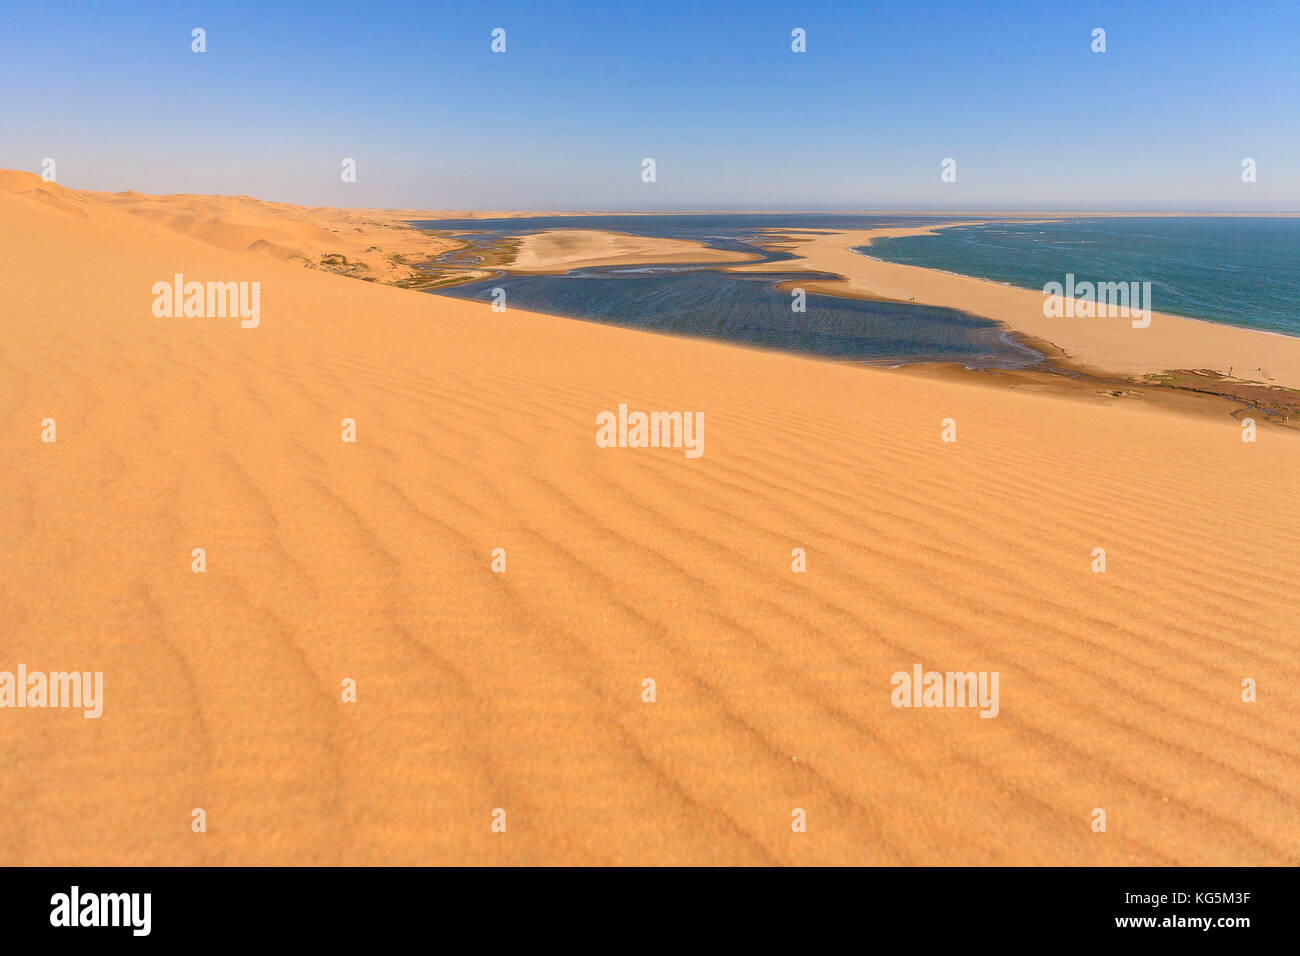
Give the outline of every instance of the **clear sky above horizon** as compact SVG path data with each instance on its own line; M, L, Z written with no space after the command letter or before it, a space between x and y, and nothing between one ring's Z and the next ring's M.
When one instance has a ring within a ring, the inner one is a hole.
M59 183L76 188L241 194L307 204L465 209L628 210L683 209L1131 209L1300 210L1300 56L1300 1L1223 3L1163 2L689 3L136 3L29 5L7 1L0 16L0 167L40 171L43 158L56 160ZM806 30L807 53L791 52L791 30ZM506 29L506 53L491 52L491 30ZM341 181L343 158L357 160L357 182ZM205 29L207 52L191 52L191 30ZM941 162L956 159L957 182L941 182ZM1241 163L1256 159L1257 183L1242 183ZM645 157L656 160L656 182L641 182ZM1091 51L1096 27L1106 30L1106 53Z

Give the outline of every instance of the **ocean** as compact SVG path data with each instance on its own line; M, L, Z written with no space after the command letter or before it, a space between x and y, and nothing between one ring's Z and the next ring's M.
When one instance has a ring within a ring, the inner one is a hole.
M979 277L1041 291L1047 282L1064 282L1067 273L1073 273L1078 281L1150 281L1152 310L1238 326L1300 336L1300 218L1155 217L1151 218L1103 218L1033 224L1001 223L948 228L932 236L915 236L875 241L865 253L882 259Z

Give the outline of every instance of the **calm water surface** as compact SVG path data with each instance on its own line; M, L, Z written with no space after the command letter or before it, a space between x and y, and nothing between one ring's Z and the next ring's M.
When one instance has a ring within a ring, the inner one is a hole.
M1041 355L1010 340L998 324L954 310L807 294L805 313L792 312L792 292L776 288L780 282L813 278L809 273L750 275L730 274L705 265L590 267L558 276L500 276L432 293L491 302L494 288L505 289L507 304L523 309L660 332L700 336L839 359L884 364L942 361L961 362L971 367L1022 367L1040 362ZM916 225L943 222L938 218L834 215L726 214L722 215L587 216L494 220L429 221L417 225L468 237L497 238L556 228L602 229L648 236L696 240L714 248L757 253L766 261L789 259L790 255L758 249L759 229L786 227L856 229L898 224Z

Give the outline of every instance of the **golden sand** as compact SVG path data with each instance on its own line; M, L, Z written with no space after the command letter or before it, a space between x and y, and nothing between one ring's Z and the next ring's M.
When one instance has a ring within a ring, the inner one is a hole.
M1238 424L1110 401L1090 404L547 317L351 280L250 251L252 232L215 244L186 225L188 199L157 200L169 218L134 215L106 200L5 175L0 191L5 289L0 301L0 623L0 667L104 672L104 713L0 709L0 860L21 864L538 864L581 863L1292 864L1300 863L1300 605L1292 569L1300 528L1291 477L1300 470L1300 439L1275 428L1244 444ZM890 675L913 667L1000 672L1000 715L892 707ZM153 317L151 286L179 271L193 279L261 282L262 322ZM705 453L595 446L595 415L618 406L704 412ZM792 548L807 549L807 572L791 572ZM357 421L357 443L340 441L341 419ZM1258 682L1258 702L1241 701L1242 678ZM956 420L958 442L940 441L942 419ZM343 679L357 680L357 703L340 700ZM57 442L39 440L45 418L57 420ZM206 573L192 573L192 549L206 549ZM490 570L494 548L508 553L506 574ZM491 831L493 809L507 810L507 832ZM807 833L791 832L794 809L807 811ZM1107 572L1090 570L1096 547L1107 549ZM207 832L191 831L193 809L206 810ZM657 681L657 701L641 701L643 679ZM1092 832L1093 809L1106 810L1107 832Z

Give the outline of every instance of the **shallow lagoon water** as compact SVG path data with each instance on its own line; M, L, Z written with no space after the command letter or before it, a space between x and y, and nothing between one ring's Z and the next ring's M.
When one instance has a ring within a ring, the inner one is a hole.
M431 294L492 301L494 288L504 289L507 305L533 311L667 333L705 337L838 359L881 364L958 361L972 367L1014 368L1037 364L1041 355L1012 341L997 323L949 309L807 294L805 312L792 311L792 292L776 288L779 283L817 277L806 273L751 275L729 273L712 266L660 265L588 268L556 276L503 275L449 289L431 290ZM810 215L733 214L729 215L556 217L498 220L431 221L418 225L456 234L495 238L557 228L603 229L642 235L696 240L715 248L758 253L766 262L788 259L788 254L768 252L752 244L761 228L869 228L898 223L917 224L943 221L934 218Z

